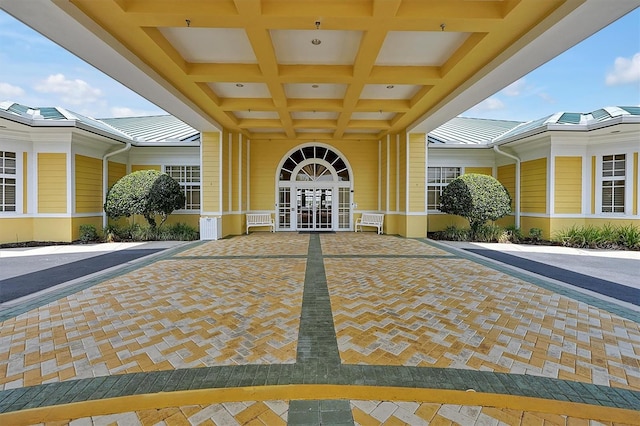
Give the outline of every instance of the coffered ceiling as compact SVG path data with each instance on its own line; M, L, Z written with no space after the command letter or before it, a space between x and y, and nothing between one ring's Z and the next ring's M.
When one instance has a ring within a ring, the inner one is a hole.
M593 0L35 0L21 3L42 4L73 24L72 32L92 34L97 48L115 50L122 65L120 71L112 64L100 65L100 57L65 33L65 26L57 28L23 7L1 0L0 5L151 100L193 125L195 124L161 99L165 94L142 89L136 82L140 71L209 123L242 133L251 138L375 139L415 126L472 87L477 92L456 108L467 107L505 86L558 52L633 8L634 0L620 0L624 7L599 19L591 16L599 12ZM563 20L580 12L589 3L587 28L566 28L567 40L556 40L560 46L549 46L547 53L538 43L536 60L505 73L483 88L483 79L536 44L532 42L551 30L557 31ZM132 65L137 72L127 74Z

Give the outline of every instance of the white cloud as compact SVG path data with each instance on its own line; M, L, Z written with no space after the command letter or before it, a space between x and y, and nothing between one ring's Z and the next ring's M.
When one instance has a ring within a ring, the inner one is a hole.
M109 117L116 117L114 118L123 117L136 117L145 116L158 115L162 113L158 111L148 111L139 109L135 109L127 107L112 107L109 109L110 113Z
M50 93L60 95L64 105L83 105L97 102L103 95L101 90L90 86L87 82L79 79L71 80L67 79L63 74L59 73L48 77L35 87L38 92L45 93Z
M525 77L517 80L508 86L503 89L500 93L512 97L521 95L526 87L526 82Z
M12 98L16 98L24 95L25 91L20 87L16 86L6 83L0 82L0 99L13 100Z
M617 57L614 62L613 70L607 73L605 80L606 85L611 86L637 82L640 81L640 53L636 53L632 58Z
M545 92L541 92L537 94L537 96L547 103L551 104L555 104L556 103L556 99L552 96L549 94Z
M494 97L491 97L486 99L472 108L472 110L479 111L493 111L500 110L505 108L505 104L499 99Z

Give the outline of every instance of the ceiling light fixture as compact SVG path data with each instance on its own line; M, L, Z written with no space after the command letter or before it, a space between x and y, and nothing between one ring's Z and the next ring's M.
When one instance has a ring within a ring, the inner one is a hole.
M321 40L320 39L316 37L317 38L312 39L311 42L313 45L317 45L316 46L321 44ZM315 21L316 30L319 30L320 26L320 21Z
M314 89L319 87L319 85L318 84L314 84L310 86L313 88L314 88Z
M185 19L185 21L187 25L187 27L190 27L191 20L189 19Z
M443 23L441 24L440 25L441 31L444 31L446 27L446 25L447 24Z
M244 88L244 84L240 83L236 83L236 87L242 88L243 86Z
M394 87L394 85L387 85L386 88L389 89L393 89Z

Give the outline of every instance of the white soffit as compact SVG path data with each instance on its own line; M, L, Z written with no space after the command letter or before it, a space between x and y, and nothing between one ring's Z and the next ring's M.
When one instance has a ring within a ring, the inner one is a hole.
M270 98L271 96L267 85L264 83L208 83L212 90L221 98ZM241 84L241 86L237 85Z
M234 111L235 116L240 119L279 119L279 114L274 111Z
M365 85L360 96L361 99L403 99L407 100L412 98L419 90L421 86L413 85L395 85L373 84Z
M203 28L183 28L165 27L159 29L165 37L181 55L186 61L194 63L208 62L223 63L257 63L257 60L245 31L241 29Z
M300 112L296 111L291 113L292 119L337 119L340 113L336 112Z
M362 32L358 31L318 30L271 30L270 32L276 56L278 63L286 65L295 64L349 65L353 64L359 48ZM314 39L320 40L321 44L317 45L311 44Z
M287 98L322 99L340 99L344 98L347 86L346 84L317 84L315 88L311 84L299 83L292 84L285 84L284 87Z
M395 112L355 112L351 115L351 119L360 120L390 120L394 118L396 114Z
M391 65L414 66L440 66L448 60L451 54L457 50L469 36L470 33L443 32L400 31L390 31L387 35L376 61L376 65L391 66Z

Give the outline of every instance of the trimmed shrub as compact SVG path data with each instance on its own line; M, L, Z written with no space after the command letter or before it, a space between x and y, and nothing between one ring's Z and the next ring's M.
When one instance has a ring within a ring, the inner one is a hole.
M168 175L155 170L143 170L134 172L121 178L112 186L107 195L104 207L105 211L110 218L115 219L122 217L129 217L136 214L142 215L153 230L156 226L155 216L161 216L160 226L165 222L169 214L183 206L185 201L184 195L178 182L173 179Z
M533 228L529 229L529 238L533 241L537 242L542 240L543 232L543 230L539 228Z
M505 187L496 179L491 176L479 174L465 174L455 179L444 188L441 198L440 211L461 216L468 220L474 237L485 223L489 220L496 220L507 215L511 212L511 198Z
M84 224L79 226L79 237L81 242L84 243L94 242L100 240L96 228L92 225L88 224Z

